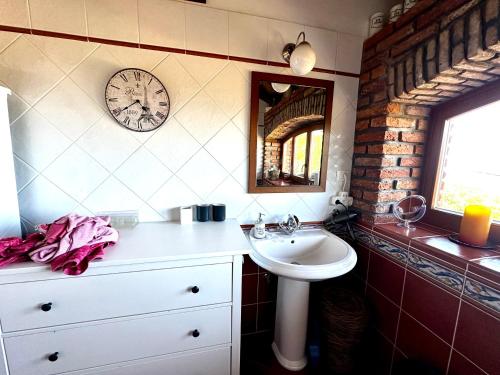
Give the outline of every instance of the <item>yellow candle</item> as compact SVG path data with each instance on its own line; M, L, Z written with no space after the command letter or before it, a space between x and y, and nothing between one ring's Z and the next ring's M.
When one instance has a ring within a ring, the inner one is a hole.
M464 214L461 222L459 238L462 241L473 245L482 246L486 245L492 220L491 209L487 207L478 205L470 205L465 207Z

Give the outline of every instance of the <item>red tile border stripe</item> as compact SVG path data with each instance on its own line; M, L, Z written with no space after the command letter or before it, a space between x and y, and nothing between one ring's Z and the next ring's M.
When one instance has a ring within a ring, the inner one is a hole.
M251 63L263 65L282 67L289 67L286 63L277 62L251 58L218 54L192 50L174 48L165 46L153 45L129 42L109 39L91 37L34 29L10 26L4 25L0 25L0 31L12 32L65 39L90 42L134 48L154 50L168 52L192 55L197 56L227 60ZM355 78L359 78L360 74L322 68L314 68L312 71Z

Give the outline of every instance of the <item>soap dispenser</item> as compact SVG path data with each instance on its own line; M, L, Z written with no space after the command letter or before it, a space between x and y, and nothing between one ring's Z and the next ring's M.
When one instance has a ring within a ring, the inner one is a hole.
M265 223L264 222L262 217L265 216L263 213L259 213L259 217L255 223L253 232L253 236L258 239L261 239L266 237Z

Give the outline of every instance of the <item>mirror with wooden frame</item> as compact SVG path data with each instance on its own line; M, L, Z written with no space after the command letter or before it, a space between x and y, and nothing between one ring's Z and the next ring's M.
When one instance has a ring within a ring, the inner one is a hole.
M313 192L325 192L328 158L328 148L330 132L334 81L257 72L252 72L250 129L248 193Z

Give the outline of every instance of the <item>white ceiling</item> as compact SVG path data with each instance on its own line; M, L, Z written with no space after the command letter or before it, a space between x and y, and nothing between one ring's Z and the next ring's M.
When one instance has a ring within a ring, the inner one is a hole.
M381 11L388 13L389 8L398 0L249 0L207 0L207 6L215 8L272 18L318 27L359 35L365 37L367 36L368 20L371 15L376 12Z

